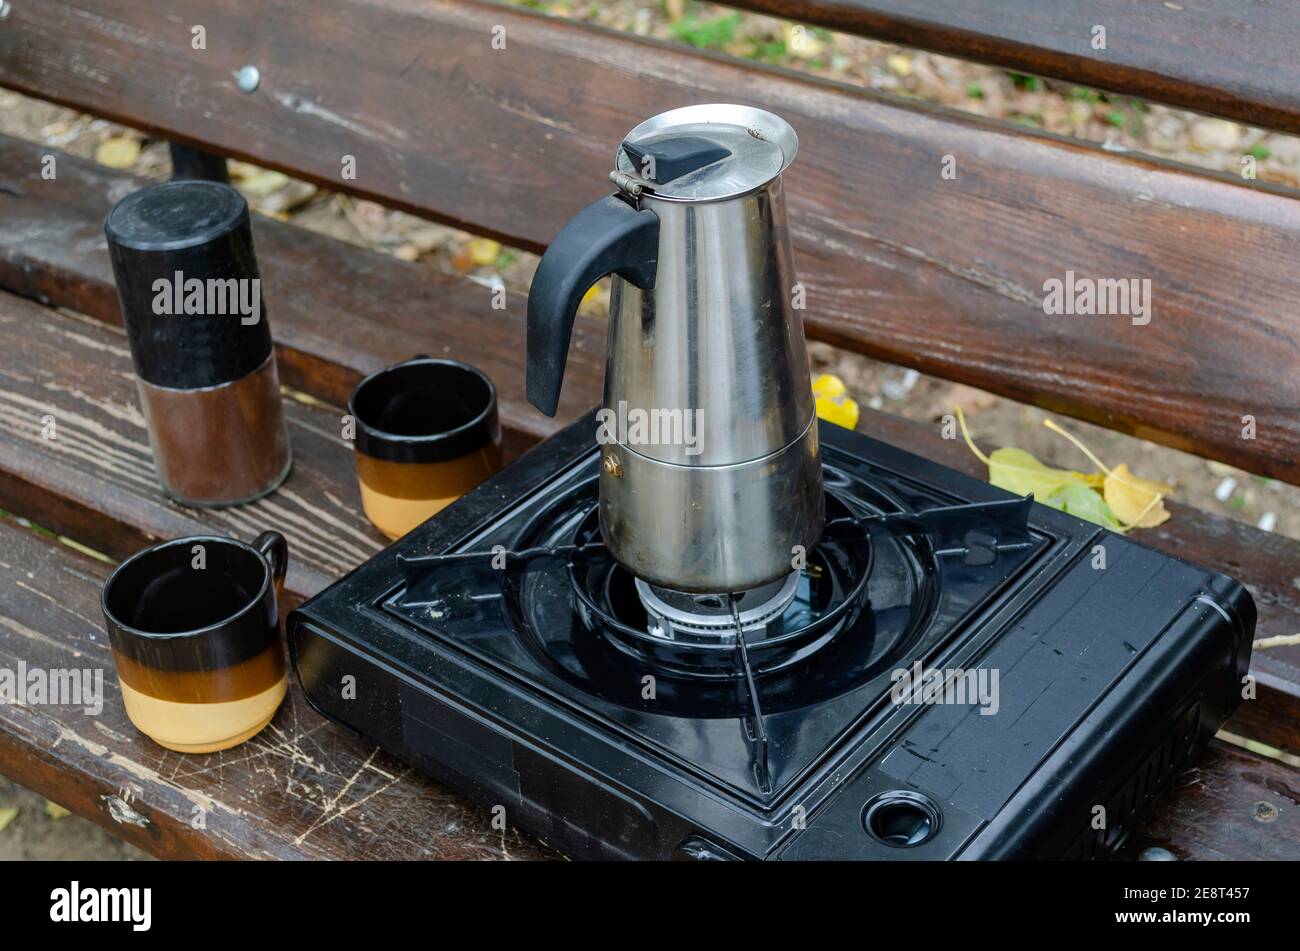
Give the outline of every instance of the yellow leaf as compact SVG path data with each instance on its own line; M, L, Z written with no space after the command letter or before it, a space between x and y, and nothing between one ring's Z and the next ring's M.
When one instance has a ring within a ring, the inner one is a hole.
M501 245L496 241L488 239L473 239L468 244L471 260L475 266L487 266L495 263L501 254Z
M260 167L233 158L227 160L227 169L232 182L239 182L256 174L261 171Z
M140 142L133 138L125 136L117 136L106 139L97 147L95 157L100 164L117 169L125 169L131 167L139 157L141 150Z
M812 29L800 24L786 24L783 29L786 48L791 56L798 59L811 59L821 55L825 48L825 43L816 35Z
M996 450L988 455L989 480L991 484L1019 495L1033 494L1041 502L1064 485L1077 484L1090 487L1093 481L1090 477L1078 472L1053 468L1043 464L1028 452L1014 447L1004 447Z
M909 56L901 54L895 54L886 57L886 63L890 70L900 77L908 77L912 72L912 62Z
M847 395L847 388L840 378L832 374L820 374L812 381L812 389L814 396L819 398L824 397L835 399Z
M837 400L827 397L820 397L815 399L816 411L819 418L851 430L855 428L858 422L860 414L860 409L857 402L847 396Z
M1103 495L1117 517L1125 525L1146 528L1158 526L1169 518L1170 514L1164 507L1161 497L1172 492L1172 486L1166 483L1142 478L1131 473L1125 463L1114 467L1104 481Z
M832 374L821 374L812 381L817 417L848 429L855 429L860 415L859 405L849 396L847 387L840 378Z
M69 810L54 802L47 800L45 808L46 813L52 820L59 820L71 814Z
M8 808L0 808L0 832L2 832L13 820L17 815L19 811L15 806Z
M240 182L240 190L254 197L264 198L278 191L288 185L290 181L288 176L278 171L262 169L242 178Z

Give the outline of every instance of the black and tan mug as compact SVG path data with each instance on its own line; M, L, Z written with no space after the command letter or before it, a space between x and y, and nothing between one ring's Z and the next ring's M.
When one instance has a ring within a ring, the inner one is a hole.
M496 389L484 372L456 360L419 357L381 369L362 380L349 399L348 411L355 423L355 452L363 508L368 519L390 538L399 538L497 471L503 463Z
M192 536L163 543L138 553L123 563L107 578L102 593L102 607L126 711L133 724L161 746L184 753L207 753L232 747L252 737L271 720L287 691L286 668L276 604L288 564L287 542L279 532L267 531L250 544L226 537Z

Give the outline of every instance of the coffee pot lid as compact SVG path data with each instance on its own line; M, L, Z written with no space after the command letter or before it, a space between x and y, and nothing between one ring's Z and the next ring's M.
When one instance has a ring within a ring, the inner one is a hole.
M739 196L764 187L784 171L795 157L799 141L791 126L777 115L752 107L732 104L706 104L675 109L650 118L633 129L624 140L617 155L615 179L662 199L677 201L715 201Z

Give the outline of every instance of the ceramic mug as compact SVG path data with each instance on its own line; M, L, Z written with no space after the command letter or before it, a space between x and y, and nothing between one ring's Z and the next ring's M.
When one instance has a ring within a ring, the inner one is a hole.
M126 711L133 724L161 746L184 753L207 753L232 747L252 737L271 720L287 691L286 665L277 612L277 597L282 588L288 562L287 541L279 532L267 531L248 544L225 536L194 536L168 541L140 552L118 566L103 585L102 607Z
M355 423L355 454L363 508L368 519L391 539L405 534L497 471L503 463L496 388L482 371L459 361L422 356L378 370L360 382L349 399L348 411Z

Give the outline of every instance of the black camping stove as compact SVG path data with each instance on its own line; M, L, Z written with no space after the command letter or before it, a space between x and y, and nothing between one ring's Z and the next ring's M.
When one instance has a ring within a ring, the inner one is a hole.
M1240 584L866 437L822 425L827 530L790 577L741 596L684 595L643 585L612 560L601 541L596 514L598 457L591 417L569 427L292 613L288 623L291 656L308 698L319 711L481 803L504 806L509 820L576 857L848 859L1095 857L1117 850L1149 804L1236 708L1248 663L1256 610Z

